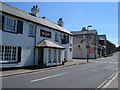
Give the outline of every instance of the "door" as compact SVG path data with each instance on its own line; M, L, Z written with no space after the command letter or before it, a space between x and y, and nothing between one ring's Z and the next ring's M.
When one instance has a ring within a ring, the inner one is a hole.
M44 50L45 49L41 48L39 49L38 50L38 66L40 66L44 64Z
M65 51L64 54L64 60L67 61L67 51Z

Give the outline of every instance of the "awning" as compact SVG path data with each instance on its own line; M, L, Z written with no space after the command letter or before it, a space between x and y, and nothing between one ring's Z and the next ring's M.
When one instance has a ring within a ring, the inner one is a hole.
M52 48L61 49L65 49L65 48L57 44L56 44L53 42L49 40L44 40L42 41L36 45L36 48Z

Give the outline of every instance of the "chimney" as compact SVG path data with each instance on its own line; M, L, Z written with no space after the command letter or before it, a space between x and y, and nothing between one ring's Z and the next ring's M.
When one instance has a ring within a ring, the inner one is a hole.
M40 11L38 7L38 5L34 6L31 8L31 14L33 14L35 16L39 17L39 11Z
M86 31L86 28L84 26L81 31Z
M60 19L59 17L58 24L59 26L64 27L64 22L61 17Z

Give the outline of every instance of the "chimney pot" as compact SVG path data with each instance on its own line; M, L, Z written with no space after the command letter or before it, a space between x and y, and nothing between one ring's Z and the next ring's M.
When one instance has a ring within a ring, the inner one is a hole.
M59 26L64 27L64 22L61 17L60 19L59 17L58 24Z
M83 27L81 31L86 31L86 27Z
M36 5L36 8L38 8L38 5Z
M31 7L31 14L33 14L35 16L39 17L39 9L37 4L35 7L34 5L32 9Z

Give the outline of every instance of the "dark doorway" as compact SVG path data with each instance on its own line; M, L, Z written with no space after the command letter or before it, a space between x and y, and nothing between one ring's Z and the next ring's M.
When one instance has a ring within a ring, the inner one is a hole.
M43 48L39 48L38 51L38 66L40 66L44 64L44 49Z

